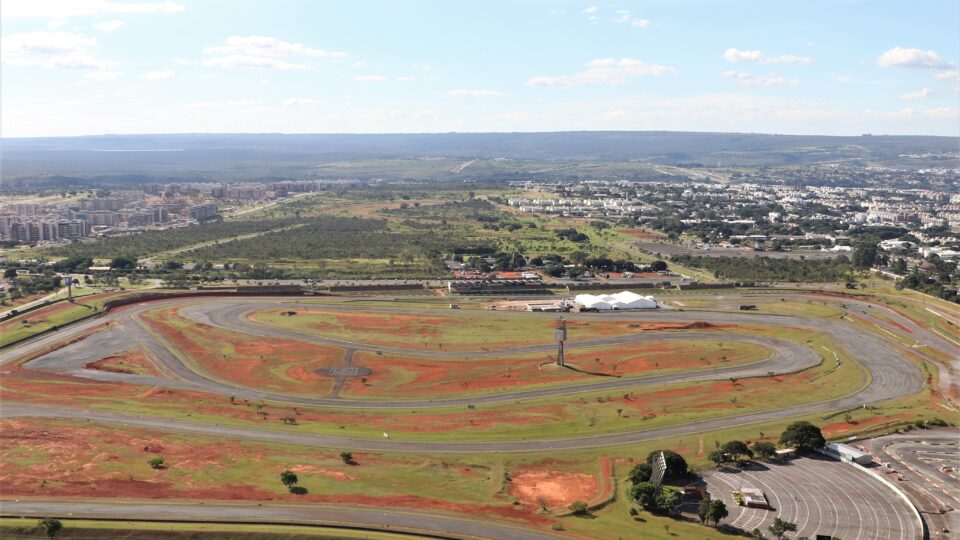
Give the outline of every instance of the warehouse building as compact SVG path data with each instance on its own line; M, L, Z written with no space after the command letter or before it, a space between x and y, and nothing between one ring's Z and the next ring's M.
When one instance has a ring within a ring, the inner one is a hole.
M653 296L644 296L628 291L624 291L619 293L608 295L603 295L581 294L575 297L574 302L579 305L582 311L601 311L655 309L660 307Z
M827 455L836 459L847 462L853 462L862 465L868 465L873 462L872 456L849 445L838 443L832 443L825 446L823 452Z

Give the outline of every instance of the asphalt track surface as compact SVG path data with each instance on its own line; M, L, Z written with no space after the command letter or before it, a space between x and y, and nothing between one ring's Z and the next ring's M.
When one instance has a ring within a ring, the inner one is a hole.
M3 515L12 516L68 518L72 517L172 521L223 522L269 524L296 524L368 528L450 539L555 540L562 537L544 532L458 516L353 506L312 504L308 506L274 504L259 506L240 504L102 500L94 502L30 501L8 501L0 503Z
M17 348L8 357L16 358L69 339L107 321L116 325L28 362L24 367L96 379L202 391L292 404L367 409L428 408L516 401L673 382L692 382L796 371L819 362L819 354L806 347L783 340L724 333L724 341L742 340L760 344L773 350L772 358L752 365L651 377L611 379L531 390L508 391L494 395L416 400L356 400L276 394L232 385L193 372L171 351L171 347L137 320L141 312L163 305L184 305L183 315L196 321L247 334L302 340L353 349L380 351L443 359L554 350L552 345L469 352L424 351L356 343L260 325L247 320L244 315L254 309L303 307L303 301L223 298L199 301L169 300L128 307L74 327L63 334L47 336ZM357 450L443 453L454 452L490 452L509 453L602 447L708 431L838 409L852 408L916 393L923 388L919 371L882 337L839 321L763 314L697 311L617 312L616 319L652 322L696 322L777 325L806 328L832 336L871 373L868 384L856 395L785 408L640 431L548 440L510 440L487 442L411 441L320 435L284 430L200 424L178 420L40 406L8 402L0 410L0 417L82 418L109 423L194 433L266 440L321 447L350 448ZM85 364L128 349L135 343L150 349L170 378L157 378L83 369ZM568 343L569 347L638 343L652 339L692 339L706 334L689 331L677 333L636 333ZM321 309L372 312L408 312L408 309L324 304ZM478 311L483 317L550 317L554 315ZM570 314L571 319L602 320L604 314ZM448 309L435 312L449 314Z
M278 394L232 385L188 368L173 347L139 320L141 312L165 305L183 305L182 315L199 322L250 335L285 338L341 347L346 351L369 350L432 358L438 361L554 350L552 344L486 351L462 352L424 351L352 342L259 325L245 318L252 309L316 306L325 310L410 312L406 309L324 304L288 299L205 298L201 300L166 300L117 309L106 315L30 341L4 352L4 363L59 345L109 322L111 326L24 364L24 368L134 384L198 390L229 396L306 405L369 409L418 409L516 401L673 382L692 382L793 372L818 363L822 352L782 339L724 333L723 340L755 343L771 350L770 358L748 365L650 377L610 379L530 390L512 390L493 395L415 400L359 400ZM698 322L807 328L831 337L870 372L869 382L855 395L787 408L639 431L547 440L507 440L487 442L408 441L297 433L296 429L232 426L5 401L0 408L0 418L33 417L73 419L167 431L359 451L423 453L516 453L606 447L775 420L889 400L920 392L923 382L919 372L881 332L867 332L844 321L751 313L666 310L614 314L614 319L650 322ZM170 517L181 519L243 521L251 519L282 522L301 521L330 524L347 523L389 528L414 524L448 538L494 538L536 540L556 537L548 533L449 516L378 509L294 507L274 504L255 506L248 504L229 505L102 502L7 502L0 503L3 514ZM165 377L148 377L84 369L85 364L129 349L136 344L148 348ZM647 332L568 342L568 348L641 343L648 340L716 338L716 334L688 330L680 332ZM882 318L872 319L879 325L889 325L888 319L911 329L926 345L956 352L955 346L926 331L895 312L886 309ZM845 309L869 317L875 306L844 299ZM556 317L549 314L471 312L475 315L494 317ZM603 320L608 314L568 314L571 319ZM422 310L426 312L450 314L449 310Z

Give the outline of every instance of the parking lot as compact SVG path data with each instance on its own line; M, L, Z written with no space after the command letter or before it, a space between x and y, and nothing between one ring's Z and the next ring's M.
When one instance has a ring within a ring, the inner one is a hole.
M776 518L795 523L798 528L795 537L814 537L818 534L831 536L845 540L892 539L909 540L922 538L922 533L911 508L888 487L867 473L852 466L822 457L804 457L781 463L752 463L741 469L729 467L703 473L710 497L725 501L730 515L723 522L748 532L758 528L766 534L767 528ZM763 490L772 510L739 507L731 494L744 488L757 488Z

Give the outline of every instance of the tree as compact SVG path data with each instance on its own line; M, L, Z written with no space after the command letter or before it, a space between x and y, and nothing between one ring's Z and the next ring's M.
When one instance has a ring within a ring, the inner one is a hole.
M3 277L6 279L10 280L16 278L17 274L17 269L15 268L7 268L4 272Z
M348 452L344 451L346 452L341 452L340 456L343 462L346 464L350 465L355 463L351 452Z
M766 441L760 441L753 444L751 448L755 455L763 459L767 459L774 456L776 452L776 447L773 443Z
M148 464L151 468L155 470L159 470L164 468L165 458L157 456L159 457L154 457L148 460Z
M573 514L578 515L583 515L587 513L588 506L587 506L586 502L578 500L570 504L568 508Z
M651 270L655 272L666 271L668 267L667 263L661 260L653 261L650 266Z
M817 448L823 448L826 442L819 428L805 421L798 421L789 425L781 435L780 442L782 445L795 447L798 451L808 451Z
M131 257L120 256L112 259L109 265L111 269L125 270L129 270L137 268L137 260Z
M63 527L62 523L59 520L51 518L44 518L39 521L38 524L44 531L49 538L54 538L56 535Z
M719 521L727 517L729 513L724 502L718 499L710 500L710 507L706 519L714 521L715 527L719 525Z
M639 503L644 509L649 510L654 509L656 502L656 498L658 494L658 488L649 482L641 482L632 486L628 493L631 498Z
M655 450L648 455L647 459L647 463L652 465L658 454L663 451L667 467L665 476L674 478L687 476L688 472L688 465L682 456L670 450Z
M289 470L286 470L280 473L280 480L282 484L290 490L298 483L298 479L297 475L293 472Z
M725 453L719 450L715 450L708 453L708 458L719 468L722 464L726 462L726 457Z
M650 464L646 463L641 463L634 466L629 473L628 478L632 484L638 484L642 482L648 482L652 474L652 468Z
M655 507L658 512L664 514L671 514L675 513L682 503L682 499L680 495L677 491L668 490L662 490L656 495L655 502Z
M747 456L751 458L753 457L753 453L744 442L735 440L736 441L730 441L724 444L721 448L722 452L730 455L731 459L734 461L740 461L740 456Z
M775 517L773 524L768 527L768 529L778 540L782 540L785 536L787 532L797 532L797 525L794 523L785 521Z
M698 508L698 516L702 525L706 522L709 517L711 505L711 501L707 499L704 499L700 501Z
M878 252L876 243L862 243L855 246L852 256L852 262L855 268L866 269L872 267L876 261Z

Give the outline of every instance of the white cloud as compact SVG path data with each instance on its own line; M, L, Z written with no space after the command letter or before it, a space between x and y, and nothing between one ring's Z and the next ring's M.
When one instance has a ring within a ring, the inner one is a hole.
M356 61L351 65L355 68L360 68L368 66L366 61Z
M395 78L395 80L404 82L417 80L416 79L416 77L408 76L400 76Z
M381 75L363 75L355 77L356 81L371 82L380 82L385 81L389 79L389 77Z
M320 101L308 98L290 98L283 101L283 107L303 107L310 108L315 107L321 104Z
M623 84L633 77L646 76L655 76L676 73L676 70L670 67L648 63L641 60L626 58L606 58L592 60L586 63L584 71L570 75L550 77L542 76L532 78L526 83L530 85L561 86L594 85L616 85Z
M116 72L104 71L94 71L86 73L85 78L89 80L101 82L116 79L120 74Z
M432 69L432 68L431 64L425 63L415 63L411 65L411 68L415 70L419 70L428 71Z
M256 105L260 102L259 101L250 99L242 99L238 100L231 100L219 102L195 102L183 104L181 107L185 109L210 109L234 107L248 107Z
M755 62L769 64L787 63L810 64L814 62L812 58L793 55L781 55L768 57L759 50L741 50L734 48L729 48L724 51L723 58L730 62Z
M935 119L955 119L960 118L960 108L952 107L942 107L938 108L933 108L921 110L920 114L928 118Z
M348 57L347 53L339 51L329 51L313 48L300 43L293 43L266 36L229 36L223 45L206 48L204 52L218 56L202 61L202 65L222 67L261 68L288 69L305 69L308 65L280 60L278 58L297 57L307 57L340 59Z
M624 109L616 109L601 113L599 118L606 120L618 120L623 119L630 114L628 110Z
M125 23L119 20L111 20L92 25L97 29L103 31L110 32L118 29L122 27Z
M960 81L960 70L950 70L935 74L934 78L938 80L951 80L951 79Z
M581 12L583 14L591 15L595 14L599 10L598 6L594 5L588 7L583 9Z
M451 96L462 97L492 97L505 95L502 92L490 90L481 90L459 89L452 89L446 93Z
M86 69L104 69L109 63L95 57L92 50L98 48L98 40L79 33L38 31L12 34L0 39L0 60L4 64L15 66L37 66L47 68Z
M613 18L614 22L628 25L633 28L645 28L650 25L650 20L644 19L632 18L628 10L618 10Z
M907 48L895 47L886 51L877 58L876 62L879 67L896 67L942 69L954 67L954 64L943 58L933 50L923 50L915 48Z
M142 78L150 80L164 80L172 78L174 75L174 71L170 70L159 70L146 73L147 74L142 75Z
M721 76L725 78L729 78L737 80L739 86L744 87L770 87L795 86L799 84L799 81L794 79L788 79L771 74L767 75L756 75L746 72L739 72L731 70L722 73Z
M172 14L184 11L185 7L178 3L172 1L154 2L118 2L106 0L4 0L2 18L40 18L63 19L74 17L103 15L108 14L138 14L159 13Z
M277 57L298 56L304 56L328 58L345 58L349 56L347 53L339 51L328 51L309 47L300 43L292 43L266 36L230 36L225 41L224 45L206 48L205 52L212 54L231 55L236 54L243 55Z
M47 22L47 28L53 30L59 29L67 25L69 21L65 19L53 19Z
M243 55L229 55L212 58L202 61L201 64L205 66L231 68L245 68L252 69L269 68L286 70L291 69L305 69L309 66L305 64L296 64L283 61L268 57Z
M917 91L901 95L899 99L906 100L916 100L925 98L933 95L933 91L929 88L925 87Z

